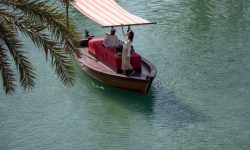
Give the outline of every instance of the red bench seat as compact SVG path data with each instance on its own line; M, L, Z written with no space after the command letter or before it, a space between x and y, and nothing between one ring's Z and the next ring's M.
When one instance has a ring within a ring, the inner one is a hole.
M114 48L107 48L103 46L103 42L104 38L97 38L89 40L88 47L89 52L107 65L117 72L119 72L121 71L122 57L116 54L116 49ZM134 70L135 69L140 69L141 67L141 56L132 50L131 51L131 57L130 62Z

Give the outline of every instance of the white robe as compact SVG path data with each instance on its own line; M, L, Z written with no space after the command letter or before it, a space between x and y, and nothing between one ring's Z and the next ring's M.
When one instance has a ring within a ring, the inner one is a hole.
M130 40L126 38L123 45L122 56L122 70L128 70L133 69L132 65L130 64L131 50L131 42Z

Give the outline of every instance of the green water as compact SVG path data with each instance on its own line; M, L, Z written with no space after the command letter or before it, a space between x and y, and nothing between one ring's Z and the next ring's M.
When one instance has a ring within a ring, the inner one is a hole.
M28 40L24 39L27 44L26 48L36 70L37 78L36 87L29 92L25 92L21 89L17 89L16 94L11 96L5 96L1 86L0 93L0 150L62 150L100 149L129 150L152 149L157 150L206 149L245 150L250 148L250 6L250 0L240 0L236 1L228 0L149 0L131 1L119 0L120 5L137 15L158 22L157 25L142 26L134 27L135 35L134 45L136 50L156 65L158 72L147 97L130 92L114 88L95 81L89 77L74 63L77 73L76 84L72 87L65 87L54 73L41 50L35 50ZM87 28L97 36L102 36L107 31L72 9L71 13L77 21L80 30Z

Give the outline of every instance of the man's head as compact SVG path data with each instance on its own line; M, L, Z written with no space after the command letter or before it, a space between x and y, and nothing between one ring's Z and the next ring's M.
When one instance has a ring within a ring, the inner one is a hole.
M134 36L134 32L131 30L130 30L127 32L128 40L129 38L132 43Z

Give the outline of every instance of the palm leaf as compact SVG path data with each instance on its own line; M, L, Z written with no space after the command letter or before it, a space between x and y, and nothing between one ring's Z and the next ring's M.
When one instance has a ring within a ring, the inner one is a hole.
M34 81L35 77L35 72L34 74L33 70L31 63L28 60L26 56L25 57L24 52L19 50L22 46L20 42L17 38L15 30L14 31L12 26L12 28L10 28L9 24L7 28L6 23L0 23L0 31L2 34L0 35L0 39L5 46L9 51L12 56L19 71L20 75L20 83L23 88L24 86L24 89L31 89L35 85ZM10 30L11 29L13 30Z
M3 80L3 84L4 90L6 94L11 94L15 91L15 87L16 85L14 83L15 79L14 78L14 74L12 70L11 69L10 63L7 55L6 52L5 48L2 46L2 42L0 40L0 66L1 76Z
M52 60L52 66L55 67L57 73L65 85L72 85L74 80L74 73L73 69L70 65L70 58L66 55L64 50L61 47L58 42L54 42L56 41L50 39L45 33L38 32L38 31L32 28L35 26L25 26L26 23L22 23L22 27L20 24L17 24L17 27L19 27L19 30L27 36L31 38L31 39L38 48L43 48L46 53L46 54L50 53Z
M9 51L19 71L20 75L20 82L24 89L31 89L34 85L35 74L34 74L32 66L25 54L22 50L22 46L21 41L17 40L19 36L18 33L21 33L30 38L36 47L43 49L46 55L46 60L49 54L51 57L51 63L55 70L55 71L61 79L65 85L72 85L74 80L74 71L71 65L70 57L65 53L64 49L71 54L73 54L73 50L74 48L70 41L78 38L75 25L73 24L71 19L68 18L68 10L66 16L61 12L61 8L55 7L47 0L43 1L37 0L0 0L0 10L1 34L0 38L1 46L1 70L4 76L4 80L12 81L12 84L14 80L14 76L9 68L9 64L8 59L2 59L7 57L6 51ZM57 0L66 5L66 11L68 9L69 0ZM4 84L5 87L11 91L11 87L13 87L13 91L15 86L6 86L11 84Z

